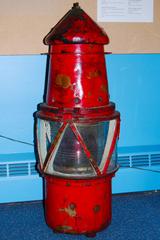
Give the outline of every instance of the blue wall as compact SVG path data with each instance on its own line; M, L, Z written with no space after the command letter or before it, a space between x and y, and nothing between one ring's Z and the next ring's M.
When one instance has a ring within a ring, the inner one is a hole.
M34 55L36 56L1 56L0 59L0 109L1 113L0 122L0 134L24 141L28 142L33 143L33 113L36 109L37 103L42 102L43 94L43 89L44 85L45 73L46 56ZM33 147L31 146L13 142L0 138L0 154L5 153L33 152Z
M117 103L117 107L121 113L121 134L119 144L119 146L130 146L151 145L155 145L160 144L160 130L159 126L160 106L159 108L160 102L160 54L134 54L132 55L109 55L107 63L109 80L110 84L110 91L111 99Z
M160 109L159 105L160 101L160 96L159 92L160 86L160 54L135 54L133 55L107 55L107 66L109 83L110 95L111 100L116 102L117 109L121 112L121 132L119 144L120 147L124 147L150 145L160 145L160 132L159 123ZM46 61L46 56L41 55L29 56L0 56L0 108L1 112L0 125L0 134L32 143L33 143L33 113L36 109L37 104L42 101L44 85ZM0 154L5 153L33 152L32 146L16 143L0 138Z

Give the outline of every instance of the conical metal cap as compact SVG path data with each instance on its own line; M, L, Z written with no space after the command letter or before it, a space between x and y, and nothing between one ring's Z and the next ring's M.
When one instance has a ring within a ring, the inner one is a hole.
M44 44L48 45L68 43L79 44L83 43L84 44L92 44L107 44L109 43L109 39L107 35L103 30L103 29L98 26L80 7L78 3L74 3L72 9L67 12L64 16L51 30L44 39Z

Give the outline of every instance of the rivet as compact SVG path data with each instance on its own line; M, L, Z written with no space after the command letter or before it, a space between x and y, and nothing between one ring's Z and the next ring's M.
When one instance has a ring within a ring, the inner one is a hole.
M77 97L75 98L74 99L75 104L78 104L82 101Z
M103 98L102 100L102 97L98 97L98 101L101 102L102 102Z
M100 211L100 205L95 205L93 209L95 213L96 213Z
M69 207L72 211L73 210L76 208L76 204L74 203L70 203Z

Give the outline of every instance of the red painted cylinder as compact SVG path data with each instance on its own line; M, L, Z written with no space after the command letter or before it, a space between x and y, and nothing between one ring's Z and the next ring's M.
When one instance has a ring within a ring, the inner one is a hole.
M106 72L103 45L89 44L62 44L60 45L52 45L51 50L49 76L50 82L49 80L47 91L47 96L46 103L51 106L57 107L70 108L77 107L82 108L97 107L109 104L108 88L108 84Z
M78 180L46 176L45 181L46 196L45 203L45 209L46 221L49 226L53 229L58 232L80 234L86 234L100 231L109 225L111 221L111 179L113 176L113 174L109 174L100 178L88 179L80 179Z

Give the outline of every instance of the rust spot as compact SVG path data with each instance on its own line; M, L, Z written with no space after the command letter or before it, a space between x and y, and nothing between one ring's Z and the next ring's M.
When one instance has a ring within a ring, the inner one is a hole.
M89 45L90 49L93 49L94 45L92 44Z
M81 185L83 186L91 186L92 184L88 182L86 182Z
M106 85L101 85L100 89L104 92L106 93L107 92L107 88Z
M74 230L70 231L71 234L79 234L79 232Z
M61 74L58 74L56 77L55 83L57 83L55 84L65 89L69 87L71 85L71 81L69 76Z
M88 97L91 97L92 94L89 90L88 95Z
M75 98L74 99L75 104L78 104L82 101L77 97Z
M76 204L74 203L70 203L69 207L71 207L69 208L73 210L76 209Z
M76 204L74 203L70 203L68 207L59 209L59 211L67 213L70 217L75 217L77 213L76 212Z
M67 182L66 185L67 187L71 186L70 182Z
M95 70L97 71L93 71L89 72L88 76L86 77L89 79L95 78L101 76L101 71L99 70Z
M61 53L64 54L68 52L66 50L62 50Z
M102 97L99 96L98 99L99 102L102 102L103 98L102 100Z
M58 226L54 229L57 231L65 231L72 230L72 227L67 225L61 225L63 226Z
M95 205L93 209L94 212L97 213L100 211L100 205Z

